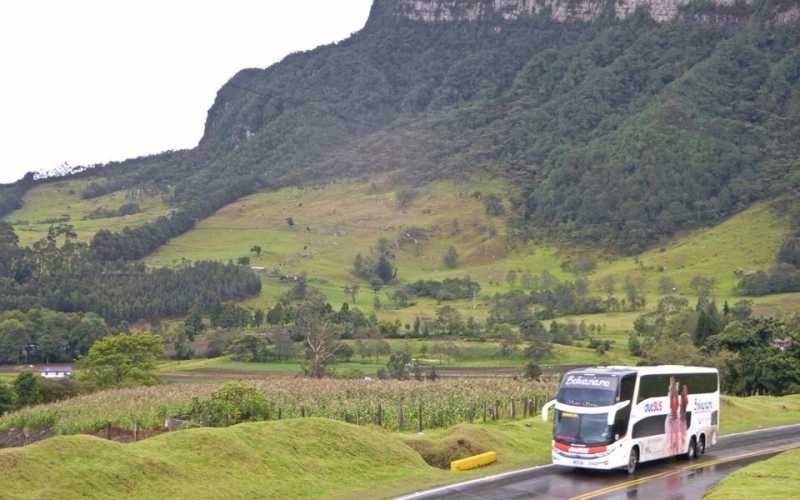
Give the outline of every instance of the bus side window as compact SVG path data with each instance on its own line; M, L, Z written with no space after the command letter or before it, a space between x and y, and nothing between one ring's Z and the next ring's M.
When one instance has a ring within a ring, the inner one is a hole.
M630 405L617 412L614 425L614 433L621 436L627 433L632 405L634 404L633 401L636 377L635 373L624 377L621 382L620 387L619 401L622 402L627 401L631 401Z

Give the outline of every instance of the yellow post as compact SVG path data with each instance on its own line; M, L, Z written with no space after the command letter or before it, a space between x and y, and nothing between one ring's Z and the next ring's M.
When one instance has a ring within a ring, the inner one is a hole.
M468 470L493 463L497 460L497 456L496 452L492 451L464 459L453 461L451 463L451 471L461 471Z

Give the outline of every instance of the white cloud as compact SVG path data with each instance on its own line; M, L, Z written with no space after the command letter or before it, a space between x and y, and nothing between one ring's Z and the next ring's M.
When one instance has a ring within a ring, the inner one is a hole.
M67 160L72 165L97 163L194 146L202 134L205 117L218 89L238 70L247 67L267 67L293 52L340 40L364 26L372 0L315 0L261 1L233 0L214 2L175 0L104 1L98 0L20 0L0 3L0 183L19 179L26 171L50 169Z

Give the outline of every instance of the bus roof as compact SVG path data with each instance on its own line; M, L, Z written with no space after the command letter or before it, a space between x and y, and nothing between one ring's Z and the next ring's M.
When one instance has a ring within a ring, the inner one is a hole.
M611 366L589 367L581 369L570 370L568 373L575 373L605 375L621 376L633 373L641 375L675 374L690 373L716 373L719 371L715 368L674 365L662 365L658 366L639 366L635 367L625 366Z

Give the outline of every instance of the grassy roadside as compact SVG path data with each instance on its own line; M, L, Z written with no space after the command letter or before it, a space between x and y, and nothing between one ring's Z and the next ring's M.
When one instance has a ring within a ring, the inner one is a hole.
M549 462L550 425L537 418L469 425L464 424L419 435L386 431L372 426L362 427L326 419L307 418L247 424L224 429L200 429L164 434L145 441L124 445L87 436L58 437L26 447L0 451L0 467L4 472L4 494L13 499L43 498L57 494L63 498L149 498L153 497L214 498L224 495L231 497L299 498L317 496L348 498L384 498L415 490ZM724 398L723 433L728 433L800 421L800 395L781 398ZM443 465L451 460L488 450L498 451L498 463L472 472L454 474L429 465L426 461Z
M764 499L783 499L796 497L800 488L800 450L793 450L781 454L768 460L755 463L737 471L714 487L705 497L708 500L742 500L755 498Z

